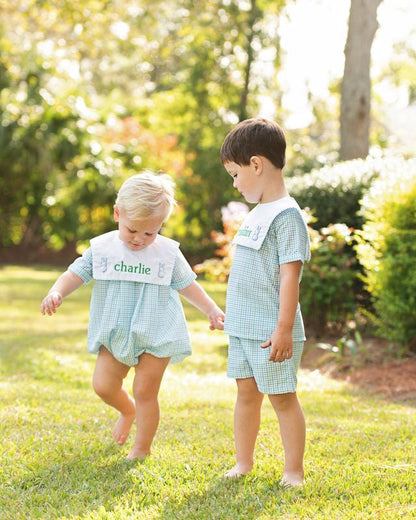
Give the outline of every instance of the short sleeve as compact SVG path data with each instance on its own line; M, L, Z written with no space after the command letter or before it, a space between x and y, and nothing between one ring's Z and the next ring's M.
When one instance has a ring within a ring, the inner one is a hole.
M276 240L279 259L279 265L300 260L303 264L310 259L310 248L309 237L307 227L300 212L295 208L288 208L278 215L272 223L272 231Z
M92 260L92 251L89 247L80 258L79 256L68 268L68 270L79 276L87 285L92 278L93 271Z
M183 289L187 287L196 279L196 275L189 264L180 250L178 252L175 263L172 276L171 287L178 291Z

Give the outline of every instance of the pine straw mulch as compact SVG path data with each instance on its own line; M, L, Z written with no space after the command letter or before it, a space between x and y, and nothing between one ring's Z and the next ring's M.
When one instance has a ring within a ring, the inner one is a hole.
M348 355L344 360L333 354L326 349L318 346L319 344L330 345L336 345L336 341L330 341L309 339L305 346L305 352L301 364L302 368L313 370L317 369L322 373L332 378L345 381L352 385L365 389L372 394L377 394L389 401L404 401L408 404L416 404L416 355L408 355L400 360L394 359L386 355L386 343L376 339L370 339L365 342L366 349L364 354L360 354L353 358Z

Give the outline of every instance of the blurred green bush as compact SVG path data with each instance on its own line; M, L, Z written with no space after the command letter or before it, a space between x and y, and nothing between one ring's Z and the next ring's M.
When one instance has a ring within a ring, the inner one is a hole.
M352 228L357 229L362 227L364 217L359 213L360 207L360 201L370 186L372 182L386 167L386 160L381 158L374 158L370 157L365 160L359 159L337 163L333 166L327 166L304 175L287 178L286 183L290 193L297 201L302 208L308 208L316 219L313 226L316 230L331 224L343 223Z
M351 246L353 239L352 230L343 223L333 224L318 231L309 227L311 243L311 260L304 265L301 286L300 301L306 329L318 337L328 332L342 335L346 331L348 321L354 319L357 301L355 292L357 276L356 259Z
M408 160L396 164L396 168L386 168L372 186L362 201L362 217L365 221L362 229L355 232L358 243L356 247L358 259L364 268L363 279L374 303L374 318L379 332L383 337L398 343L397 347L416 351L416 160Z

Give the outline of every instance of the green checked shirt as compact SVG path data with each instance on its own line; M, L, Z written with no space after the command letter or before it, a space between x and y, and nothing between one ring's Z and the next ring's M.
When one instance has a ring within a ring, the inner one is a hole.
M268 339L275 328L277 323L279 310L280 274L280 265L299 260L303 263L309 260L310 254L310 247L308 231L300 211L296 208L289 208L284 210L274 218L259 250L237 244L228 283L226 305L225 332L229 335L247 339L264 340ZM293 341L305 341L305 335L300 305L298 304L293 330Z

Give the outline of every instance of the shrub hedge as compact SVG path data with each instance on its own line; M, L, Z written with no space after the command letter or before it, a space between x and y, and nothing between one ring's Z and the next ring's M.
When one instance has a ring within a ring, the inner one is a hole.
M356 304L356 296L355 292L357 276L357 270L355 269L356 259L351 246L353 238L351 230L344 224L335 224L317 231L309 226L309 233L311 241L311 260L304 265L300 295L300 301L305 325L308 331L318 337L327 332L342 334L346 331L348 321L354 319Z
M363 200L361 214L365 222L362 229L355 233L358 243L356 247L358 259L364 268L364 282L373 299L376 324L381 335L396 342L407 349L416 351L416 160L403 161L395 167L386 168L373 184Z
M365 160L357 159L338 163L333 166L328 166L304 175L286 179L286 183L290 193L297 201L301 207L309 209L316 219L313 228L318 229L332 224L343 223L351 228L358 229L363 226L363 217L360 213L360 201L370 186L372 182L386 167L387 159L370 157Z

